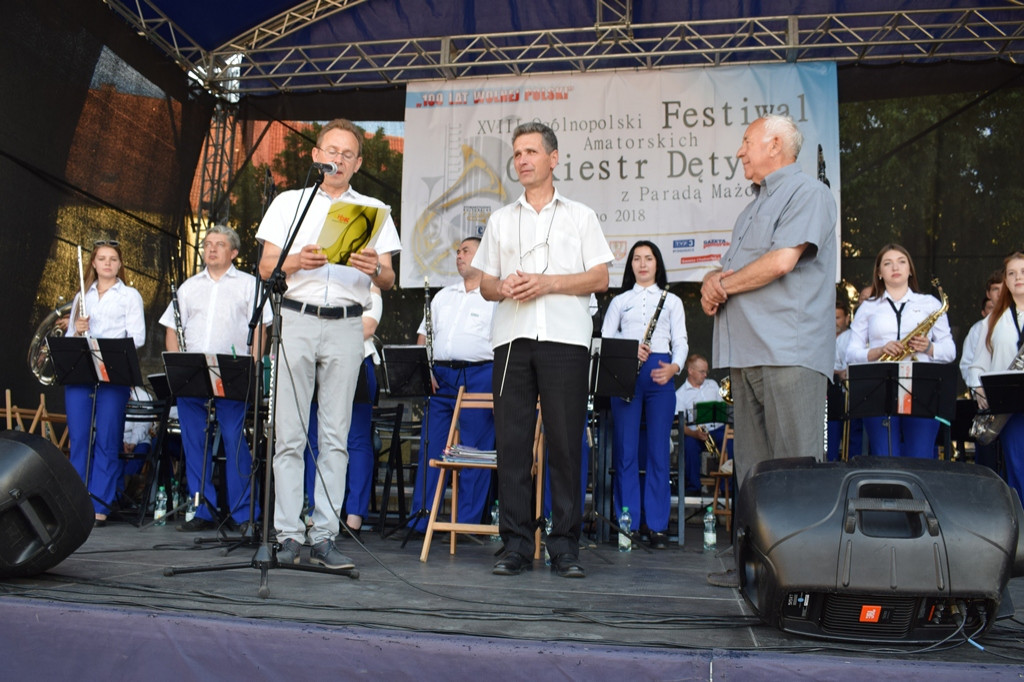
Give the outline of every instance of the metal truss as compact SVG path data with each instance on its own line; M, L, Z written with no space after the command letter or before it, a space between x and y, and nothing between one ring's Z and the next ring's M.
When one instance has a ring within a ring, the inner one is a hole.
M208 226L216 224L228 224L231 205L228 191L236 166L234 156L234 138L237 116L237 105L221 100L216 104L204 146L199 168L198 189L199 197L198 212L194 218L187 241L192 247L186 262L189 273L196 272L198 264L200 243Z
M366 0L314 0L303 3L213 50L203 50L159 12L151 0L111 0L106 3L169 54L209 90L223 96L259 95L395 84L419 80L632 69L656 69L827 60L839 63L923 63L946 60L999 59L1018 64L1024 59L1024 4L1014 1L987 7L797 15L633 24L631 0L596 0L596 25L498 33L293 45L283 38Z

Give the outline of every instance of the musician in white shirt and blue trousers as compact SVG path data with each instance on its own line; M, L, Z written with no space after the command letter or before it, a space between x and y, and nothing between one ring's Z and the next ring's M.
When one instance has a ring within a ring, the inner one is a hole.
M221 225L209 227L202 243L204 269L183 283L159 320L165 328L165 344L168 351L229 355L249 355L248 326L257 293L255 276L236 269L233 263L240 248L240 240L234 229ZM220 522L217 510L217 493L213 481L213 452L209 450L215 440L212 429L217 428L207 420L210 407L206 398L180 396L176 398L190 495L202 492L203 503L196 510L194 518L176 527L181 532L194 532L215 529ZM213 414L219 427L225 455L224 477L227 494L226 524L248 531L251 498L255 492L254 518L260 514L258 494L251 482L252 458L244 432L248 401L216 396L213 400ZM271 313L268 305L263 312L263 323L270 323ZM180 346L178 335L180 331L185 347Z
M860 305L851 328L852 335L847 352L847 364L879 361L884 355L899 356L905 349L910 351L908 358L921 362L952 362L957 354L946 315L942 314L924 334L910 334L914 330L941 307L940 301L933 296L919 293L916 272L909 252L898 244L888 244L881 249L876 258L873 275L872 295ZM868 436L869 454L931 458L935 457L935 441L940 423L933 418L905 416L865 417L864 422ZM889 429L885 424L885 418L890 420Z
M1016 251L1005 258L1003 286L992 312L988 317L985 333L978 343L969 370L969 385L977 387L973 390L980 409L989 409L988 401L980 379L981 375L988 372L1020 371L1024 352L1024 252ZM1010 415L998 432L999 441L1002 445L1008 484L1024 499L1024 414L1019 411Z
M419 468L423 467L416 477L412 505L415 510L430 508L440 469L428 466L428 460L441 457L447 440L459 388L465 386L467 392L492 393L493 351L491 344L491 327L496 304L483 298L480 288L482 273L471 265L481 241L479 237L467 237L455 248L456 266L462 280L439 290L430 303L430 322L424 317L418 329L417 344L424 345L430 342L433 358L432 374L436 383L435 394L429 397L425 425L421 433ZM491 481L491 470L470 468L460 472L457 517L463 523L482 523ZM460 444L484 450L493 450L495 441L493 411L473 409L462 412L459 419ZM427 517L417 519L416 531L426 531Z
M638 530L642 520L649 527L651 547L661 549L667 547L667 532L671 508L669 475L671 442L670 434L676 406L673 380L684 365L688 349L684 310L680 297L667 292L667 273L658 247L650 241L642 240L634 244L629 253L621 291L611 302L604 318L602 333L603 338L636 339L640 341L636 386L632 400L611 398L613 426L614 504L617 512L628 506L633 520L631 531ZM640 428L642 417L646 422L646 452L640 453ZM646 471L641 491L640 468Z
M116 486L122 467L119 456L123 447L126 407L131 392L131 386L100 382L96 384L65 385L65 404L69 437L70 461L87 486L93 501L96 526L105 526L116 492ZM120 244L114 240L95 241L89 268L83 282L84 306L81 293L75 297L71 310L69 328L73 328L72 335L96 338L132 338L137 349L145 342L145 326L143 301L138 291L123 282L124 269ZM90 441L93 426L96 434L90 451Z

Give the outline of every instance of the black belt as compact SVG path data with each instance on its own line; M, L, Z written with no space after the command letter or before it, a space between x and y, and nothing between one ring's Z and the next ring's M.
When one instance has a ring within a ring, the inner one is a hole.
M317 306L300 302L283 297L282 302L283 307L323 319L338 319L362 316L363 310L363 306L359 304L355 304L345 307L339 307Z
M463 369L471 367L482 366L490 363L493 361L435 361L433 365L453 369Z

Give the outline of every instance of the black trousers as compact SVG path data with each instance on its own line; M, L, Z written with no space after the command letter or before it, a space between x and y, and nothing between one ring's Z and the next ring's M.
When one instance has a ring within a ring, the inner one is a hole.
M587 375L589 356L587 347L560 343L521 339L495 349L493 382L498 486L500 509L500 532L507 551L515 551L528 557L533 555L535 532L538 521L534 514L531 472L534 428L538 395L541 403L552 503L552 531L548 538L548 551L553 556L567 554L577 557L581 530L580 472L588 386Z

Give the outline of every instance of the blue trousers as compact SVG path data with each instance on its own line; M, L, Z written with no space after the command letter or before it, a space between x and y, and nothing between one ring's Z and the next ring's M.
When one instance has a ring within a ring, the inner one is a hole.
M437 394L428 398L426 423L421 430L420 453L412 503L413 510L430 509L440 470L427 465L428 460L441 457L451 425L456 395L463 384L468 392L492 393L492 362L458 369L434 366L434 375L438 382ZM461 523L482 523L491 481L491 471L486 469L464 469L459 474L459 495L457 515ZM458 428L461 444L485 450L494 449L495 434L493 413L486 410L472 409L461 412ZM422 518L416 524L416 529L422 532L426 530L427 518ZM532 434L532 425L528 428Z
M632 530L638 530L642 515L652 533L667 531L671 507L670 470L671 427L675 412L675 394L672 382L659 386L650 377L651 370L658 368L658 360L670 362L669 354L651 354L641 369L637 380L633 401L627 402L619 398L611 398L613 421L613 462L616 474L614 478L614 501L616 514L624 507L629 507L633 521ZM646 418L647 431L646 446L646 471L642 493L640 478L640 424L642 415Z
M115 498L116 488L123 466L119 457L123 444L126 407L130 394L130 387L102 383L95 385L69 385L65 387L65 404L69 437L70 461L86 485L93 500L94 511L99 514L109 514ZM95 425L95 438L91 460L89 450L90 432ZM95 423L92 418L94 393L95 397Z
M891 455L935 459L935 442L940 424L936 419L919 417L895 416L891 418ZM884 425L884 417L864 417L864 424L868 435L869 447L869 454L881 456L889 455L890 431Z
M839 461L841 453L843 422L839 420L828 422L827 461L833 462ZM863 454L863 436L864 428L863 419L857 418L850 420L849 446L848 459Z
M349 461L346 476L346 492L343 504L347 513L365 518L368 514L373 487L373 478L376 468L375 454L373 446L372 403L354 403L348 438ZM310 413L308 431L308 445L305 451L304 487L310 511L315 505L316 460L319 452L317 410L314 402ZM377 382L372 357L365 357L364 362L370 397L377 393Z
M1007 483L1024 501L1024 414L1017 413L1010 418L1000 433L999 438L1003 448Z
M243 401L214 398L216 422L220 429L225 456L224 474L227 494L227 513L237 523L248 521L252 489L251 482L252 462L251 453L243 432L247 404ZM205 399L192 397L178 397L177 402L183 447L185 455L186 475L191 495L200 490L207 504L200 505L196 510L196 517L209 521L217 520L211 510L217 507L217 494L212 479L213 472L212 449L214 433L206 434L207 411ZM258 495L253 513L258 516L260 512Z

